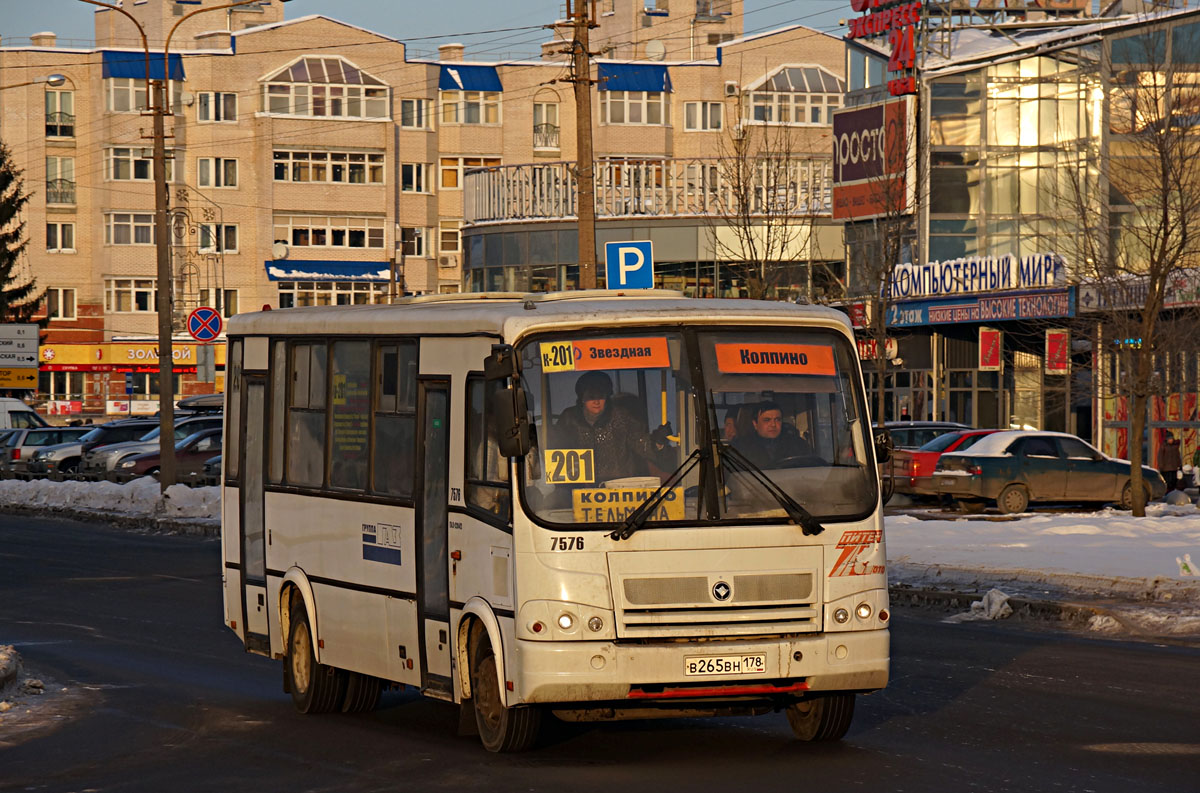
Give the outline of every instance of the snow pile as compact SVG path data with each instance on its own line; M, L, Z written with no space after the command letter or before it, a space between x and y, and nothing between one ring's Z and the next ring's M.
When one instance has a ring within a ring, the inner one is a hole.
M159 493L159 483L150 477L143 477L123 485L107 482L98 482L33 480L28 482L14 480L0 481L0 505L52 510L56 509L97 511L142 517L200 518L218 518L220 509L220 487L191 488L185 485L174 485L166 491L165 497Z
M1086 513L1028 513L1014 520L978 519L926 520L908 514L885 517L887 550L890 562L991 570L1032 570L1098 576L1115 576L1135 578L1175 578L1200 584L1200 579L1180 577L1180 567L1175 559L1193 551L1200 557L1200 509L1155 503L1147 506L1147 516L1142 519L1112 508Z
M991 589L981 600L971 603L970 610L947 618L944 622L956 623L967 621L992 620L1005 619L1012 615L1013 611L1009 603L1009 596L998 589Z

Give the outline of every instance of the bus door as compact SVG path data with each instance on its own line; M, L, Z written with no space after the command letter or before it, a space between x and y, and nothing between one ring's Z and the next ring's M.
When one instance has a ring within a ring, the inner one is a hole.
M434 696L452 697L449 628L448 500L450 384L449 379L421 379L419 395L420 439L417 470L420 478L416 520L419 544L418 610L420 629L422 690Z
M258 647L269 650L268 622L266 600L264 525L264 432L246 431L241 433L240 463L238 480L240 511L240 537L243 583L243 620L246 646L251 649ZM246 374L242 400L242 427L257 428L266 426L265 407L266 378L262 375Z

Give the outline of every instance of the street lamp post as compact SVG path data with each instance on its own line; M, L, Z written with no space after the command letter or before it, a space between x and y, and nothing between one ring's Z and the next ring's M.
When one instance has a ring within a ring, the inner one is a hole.
M60 74L52 74L45 77L36 78L36 79L8 85L0 86L0 90L5 90L33 85L40 84L44 84L53 87L59 87L66 83L68 78L64 75Z
M157 259L157 278L156 301L158 326L160 450L159 476L161 492L175 483L176 469L174 450L173 325L173 278L168 230L169 199L165 171L165 117L169 112L167 104L167 87L169 83L169 49L171 38L181 23L201 13L226 9L258 2L260 0L240 0L222 5L198 9L182 16L170 29L163 45L163 75L161 80L152 80L149 44L143 27L134 16L120 6L98 0L80 0L86 3L121 13L133 23L141 37L144 51L148 110L153 116L153 147L152 152L155 204L155 236Z

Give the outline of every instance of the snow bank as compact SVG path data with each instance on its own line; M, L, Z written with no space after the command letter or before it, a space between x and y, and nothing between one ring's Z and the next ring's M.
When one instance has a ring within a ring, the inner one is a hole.
M191 488L185 485L173 485L162 496L158 482L146 476L123 485L108 482L54 481L44 480L22 481L12 480L0 481L0 504L30 508L80 510L97 511L142 517L200 518L218 518L220 513L220 487Z

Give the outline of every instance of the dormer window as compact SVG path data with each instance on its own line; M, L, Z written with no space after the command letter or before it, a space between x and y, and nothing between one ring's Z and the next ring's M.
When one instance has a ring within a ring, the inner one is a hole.
M746 89L747 121L753 123L798 126L831 126L833 110L841 107L845 86L845 81L823 67L814 65L784 66Z
M334 57L303 57L264 80L263 104L265 112L275 115L322 118L369 119L388 119L388 89L385 83L361 70L345 59Z

